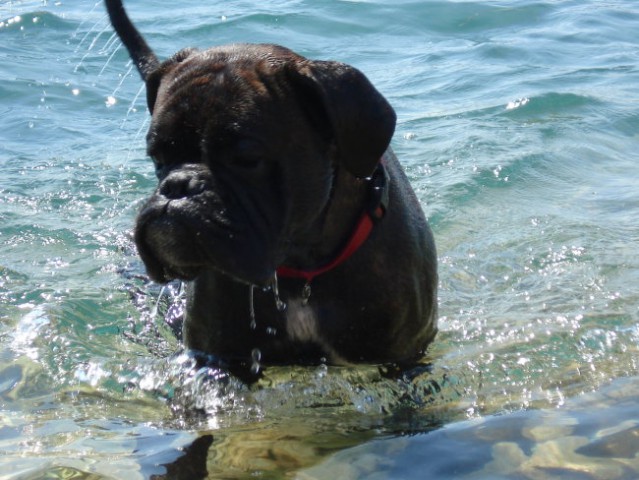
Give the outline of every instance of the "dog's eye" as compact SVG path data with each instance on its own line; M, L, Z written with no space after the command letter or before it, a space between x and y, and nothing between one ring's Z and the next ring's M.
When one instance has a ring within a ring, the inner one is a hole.
M264 149L261 143L252 138L242 138L234 144L232 150L232 166L248 171L255 170L262 166L264 163Z

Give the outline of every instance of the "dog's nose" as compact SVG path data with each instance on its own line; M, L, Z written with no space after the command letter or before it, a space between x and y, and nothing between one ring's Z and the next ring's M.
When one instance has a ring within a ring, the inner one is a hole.
M205 190L205 182L192 172L178 171L174 171L167 176L160 184L159 189L159 193L167 199L179 199L191 197L201 193Z

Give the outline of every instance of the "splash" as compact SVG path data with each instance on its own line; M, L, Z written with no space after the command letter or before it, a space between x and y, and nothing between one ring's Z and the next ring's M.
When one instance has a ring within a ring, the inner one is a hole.
M526 97L518 99L517 100L508 102L506 106L506 110L512 110L524 106L530 102L530 99Z

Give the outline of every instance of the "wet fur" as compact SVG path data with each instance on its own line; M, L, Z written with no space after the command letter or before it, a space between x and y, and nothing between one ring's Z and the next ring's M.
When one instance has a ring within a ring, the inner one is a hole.
M410 362L419 358L436 334L437 267L434 240L414 192L389 145L395 126L395 111L359 70L338 62L308 60L283 47L274 45L236 44L203 50L185 49L161 63L126 16L120 0L106 0L111 21L146 83L148 107L153 116L147 139L148 154L154 159L159 182L156 190L144 204L136 221L135 240L150 277L162 283L176 277L188 281L184 340L186 347L209 354L234 367L251 364L251 352L259 349L263 363L295 363ZM276 286L287 307L283 312L275 306L272 292L274 273L280 265L309 270L328 263L345 242L368 203L371 189L370 177L381 162L389 175L387 212L362 247L343 264L313 280L310 301L303 301L304 280L281 278ZM254 284L254 299L248 301Z

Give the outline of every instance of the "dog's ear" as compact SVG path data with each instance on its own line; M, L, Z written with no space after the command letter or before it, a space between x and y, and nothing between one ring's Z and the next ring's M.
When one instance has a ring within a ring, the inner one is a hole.
M395 129L396 117L394 110L386 100L360 71L348 65L336 62L322 61L305 61L297 64L291 71L303 97L302 102L307 108L312 119L318 124L327 123L329 125L318 125L336 145L341 165L352 174L358 177L370 177L381 157L388 147Z
M149 111L152 115L158 92L161 81L165 74L174 68L178 64L182 62L198 49L192 48L187 48L177 52L169 59L164 62L157 68L149 73L146 79L146 87L147 103Z

